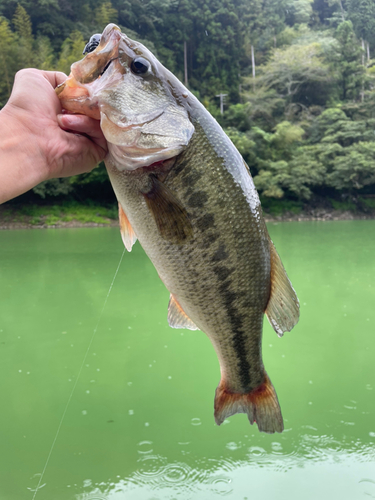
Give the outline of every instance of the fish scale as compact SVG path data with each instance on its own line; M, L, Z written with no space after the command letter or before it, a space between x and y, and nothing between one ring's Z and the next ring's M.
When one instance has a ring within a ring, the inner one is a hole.
M196 325L208 335L213 343L219 357L222 369L226 376L228 386L235 391L247 392L261 383L264 378L261 351L262 320L269 296L269 276L270 270L268 244L265 226L258 215L260 208L258 201L257 213L253 213L239 185L225 167L225 159L218 165L213 133L209 138L198 124L189 145L178 160L165 181L165 185L176 193L183 205L187 207L194 230L194 238L185 245L176 246L162 239L138 189L133 189L133 173L118 172L116 168L110 169L110 177L117 176L121 181L113 180L113 186L121 182L121 189L116 194L125 212L129 214L129 220L141 244L152 261L168 289L177 299L183 309ZM224 261L230 262L232 272L223 282L211 262L217 262L216 253L224 247L228 255ZM203 213L213 215L214 227L202 228L194 223ZM248 376L244 385L241 379L241 358L248 364ZM234 325L241 317L242 329L234 333ZM225 203L221 208L217 202L218 194L222 196ZM218 234L218 239L209 244L206 238ZM236 303L228 308L230 293ZM242 158L235 158L239 163L238 168L244 168ZM199 182L190 184L188 179L199 177ZM265 241L263 247L259 245L259 236ZM242 244L238 246L232 242L240 239ZM237 213L242 214L240 223L236 218ZM242 344L235 340L243 336ZM201 281L195 283L199 275Z
M256 422L260 431L272 433L283 431L283 421L276 393L263 365L261 351L263 316L265 312L278 335L293 328L299 318L299 302L267 231L258 196L248 168L237 150L218 124L199 101L143 45L128 38L114 25L108 25L101 36L99 45L89 43L90 51L83 60L73 64L70 77L57 92L65 109L101 119L101 126L108 143L109 153L105 162L110 179L119 203L121 234L129 252L137 237L171 294L168 310L168 323L175 328L199 329L206 333L215 348L220 364L221 378L215 394L214 409L215 420L219 425L228 417L236 413L246 413L251 424Z

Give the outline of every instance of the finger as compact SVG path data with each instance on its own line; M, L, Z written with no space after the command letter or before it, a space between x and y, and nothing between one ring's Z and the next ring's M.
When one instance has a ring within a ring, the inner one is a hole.
M99 121L84 115L63 114L59 114L57 118L59 125L63 130L65 130L87 135L91 138L91 140L97 144L107 152L107 143L105 138L101 130Z
M64 73L63 72L43 71L42 74L45 79L51 84L53 88L55 88L62 83L69 77Z
M59 170L51 172L51 178L58 177L66 177L83 173L89 172L104 159L107 154L105 150L86 137L81 135L70 134L69 147L69 151L59 160Z
M65 73L55 72L48 72L30 68L21 70L15 75L15 80L11 96L8 102L9 104L17 106L26 110L34 110L39 113L48 114L53 108L56 114L61 112L61 105L53 89L59 81L66 77Z

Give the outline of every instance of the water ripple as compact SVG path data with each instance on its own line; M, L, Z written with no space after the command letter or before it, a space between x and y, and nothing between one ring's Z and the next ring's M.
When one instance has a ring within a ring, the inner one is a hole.
M192 418L191 421L191 425L196 426L197 426L201 425L201 421L200 418Z
M228 495L233 492L233 488L231 486L231 480L228 476L221 475L217 476L211 477L207 483L210 484L210 491L217 494L224 496L224 495Z
M156 456L147 456L148 460L142 460L142 468L135 472L130 480L135 485L141 486L146 485L154 489L168 488L190 490L205 482L208 472L204 469L199 469L193 468L186 464L181 462L166 463L164 458Z
M253 447L250 447L248 451L249 451L250 456L261 457L266 455L266 452L264 448L256 446L251 446Z
M153 441L141 441L138 445L139 448L138 451L139 454L145 454L152 453L153 449L151 448L152 442Z

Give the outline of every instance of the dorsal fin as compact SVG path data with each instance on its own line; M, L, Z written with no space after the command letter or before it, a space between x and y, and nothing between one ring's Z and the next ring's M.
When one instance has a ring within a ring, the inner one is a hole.
M120 228L122 239L126 249L131 253L132 247L137 240L137 236L136 236L132 227L122 207L119 202L118 206L119 212L119 220Z
M183 328L193 330L198 330L198 328L185 313L177 301L171 293L168 309L168 322L170 327L175 328Z
M299 317L299 302L295 291L287 275L280 258L276 250L272 241L270 239L271 274L271 289L269 301L265 312L271 325L279 336L281 337L285 331L290 331L298 321Z

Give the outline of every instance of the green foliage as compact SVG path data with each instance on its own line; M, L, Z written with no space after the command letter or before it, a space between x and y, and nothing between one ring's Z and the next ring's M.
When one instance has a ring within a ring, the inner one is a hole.
M78 60L82 59L82 47L84 47L85 43L81 32L77 31L73 31L69 37L64 40L61 51L59 59L57 63L57 70L61 71L69 75L71 65Z
M287 148L294 143L301 141L302 138L305 132L300 126L292 124L288 121L284 121L275 126L275 133L272 138L272 141L276 146L279 149Z
M361 189L366 186L375 184L375 142L370 143L366 142L358 142L344 149L343 154L338 155L333 159L332 166L332 170L327 177L327 183L338 190L344 190L351 191Z
M322 48L319 43L315 42L308 45L291 45L283 49L275 49L272 54L267 64L263 65L260 69L260 75L257 79L256 84L268 90L272 89L281 97L285 99L287 103L296 102L303 102L307 104L324 104L328 100L332 76L330 68L323 60ZM313 95L313 102L308 102L307 95Z
M334 209L342 211L350 211L354 212L357 211L357 205L354 203L350 201L342 201L330 198L329 200L331 203Z
M275 216L279 216L283 215L287 212L294 214L298 214L302 211L303 207L303 203L300 201L291 200L283 199L276 199L264 197L261 196L261 202L264 212L271 215Z
M101 27L101 31L108 23L117 23L118 18L118 14L117 10L113 8L111 2L104 2L96 8L95 15L95 20L98 26Z
M47 71L51 71L56 69L55 60L52 46L48 37L43 36L39 35L35 41L35 45L36 49L34 55L34 66L39 69Z
M70 180L67 178L61 178L57 179L53 179L45 181L39 184L33 188L33 192L38 195L42 198L59 196L66 195L72 192L72 186Z
M371 198L359 197L359 201L363 207L364 206L367 209L371 210L375 210L375 198Z
M293 25L293 24L308 23L312 14L312 0L288 0L287 3L288 14L287 18L287 22Z
M342 100L358 98L364 85L364 78L365 70L361 62L362 50L355 35L351 21L345 21L340 24L337 29L335 35L339 45L336 57L336 61L335 67L338 73L338 82L340 90L340 97Z
M21 67L29 67L33 65L33 41L32 28L30 18L26 11L22 5L18 4L12 21L15 29L17 39L18 51L19 62L21 65Z
M299 210L303 201L327 194L336 201L344 196L359 200L362 208L370 211L372 198L359 198L375 192L375 64L367 58L367 46L371 56L375 50L375 0L190 0L115 0L104 2L97 0L39 0L3 0L0 4L0 108L5 104L11 90L15 73L23 67L32 66L47 70L60 70L68 74L72 63L82 58L83 47L92 33L99 32L110 22L118 23L124 32L143 43L183 81L184 77L184 42L187 48L188 87L222 125L248 164L260 193L268 206L279 207L292 203ZM33 191L41 200L82 199L111 200L113 196L105 169L103 165L89 173L69 179L52 180L37 186ZM216 93L227 92L224 115L220 114ZM51 214L50 222L62 214ZM253 68L252 52L256 60Z
M367 41L374 43L375 31L375 4L373 0L347 0L348 16L349 20L351 20L357 37L361 38Z
M14 76L18 68L15 59L16 54L15 47L15 42L16 38L14 33L12 32L8 21L4 18L0 18L0 75L1 73L0 82L0 107L4 106L10 93L13 83Z
M325 174L324 166L313 160L306 154L306 150L299 149L290 161L267 162L264 170L260 170L259 174L254 177L255 186L259 189L263 196L277 198L282 198L287 191L298 199L309 199L312 193L310 186L317 186L321 185Z
M256 160L254 152L256 146L255 142L251 139L251 134L242 132L233 127L227 127L225 131L245 160L249 165L253 165Z
M44 225L51 226L62 222L68 223L73 222L80 223L109 224L118 218L117 204L109 207L96 204L84 204L71 201L52 205L43 205L29 204L18 207L9 206L5 214L11 220L36 225Z

